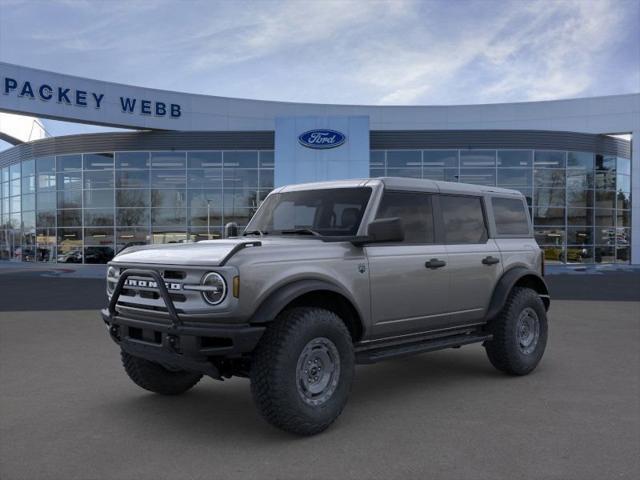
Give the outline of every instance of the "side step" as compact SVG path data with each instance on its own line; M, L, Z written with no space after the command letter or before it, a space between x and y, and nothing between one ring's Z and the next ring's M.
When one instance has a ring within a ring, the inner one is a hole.
M389 359L440 350L449 348L453 348L469 344L483 342L491 339L493 335L477 332L472 333L459 334L442 337L427 339L419 341L413 341L401 344L387 345L382 345L378 347L356 348L356 363L361 364L370 364Z

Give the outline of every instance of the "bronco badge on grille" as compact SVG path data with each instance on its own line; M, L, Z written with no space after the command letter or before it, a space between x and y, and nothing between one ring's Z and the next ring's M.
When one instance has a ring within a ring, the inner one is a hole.
M153 288L159 287L156 281L147 280L129 279L125 279L124 286L128 287ZM178 283L173 283L165 282L165 285L168 290L182 290L182 285Z

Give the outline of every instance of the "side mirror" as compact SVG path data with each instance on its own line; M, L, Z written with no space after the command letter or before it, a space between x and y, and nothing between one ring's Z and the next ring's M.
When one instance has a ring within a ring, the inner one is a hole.
M224 236L225 238L236 237L238 236L238 227L237 223L233 222L230 222L225 225L224 230Z
M374 220L368 224L368 231L367 240L363 243L403 242L405 236L402 221L399 217L394 217L392 218L383 218Z

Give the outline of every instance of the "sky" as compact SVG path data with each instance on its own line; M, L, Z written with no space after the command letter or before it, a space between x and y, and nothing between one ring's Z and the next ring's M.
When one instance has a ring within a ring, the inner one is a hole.
M553 1L431 0L220 1L136 0L122 1L72 0L60 1L0 0L0 61L81 76L162 89L224 96L300 102L385 105L438 105L533 101L640 92L640 0L559 0ZM46 121L47 128L53 135L106 129Z

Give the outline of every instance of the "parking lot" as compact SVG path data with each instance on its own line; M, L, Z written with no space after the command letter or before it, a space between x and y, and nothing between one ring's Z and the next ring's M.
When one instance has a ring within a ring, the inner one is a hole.
M117 347L108 338L97 311L104 301L103 280L79 277L53 278L46 271L0 272L0 477L4 479L118 479L345 478L570 479L640 478L640 272L548 276L554 299L550 313L550 337L547 352L538 369L529 376L514 379L492 369L481 346L475 345L357 368L354 387L346 410L330 430L313 438L297 438L266 425L253 407L247 380L237 378L222 383L207 379L182 397L160 397L141 390L128 380L120 365Z

